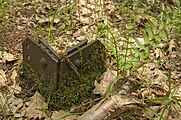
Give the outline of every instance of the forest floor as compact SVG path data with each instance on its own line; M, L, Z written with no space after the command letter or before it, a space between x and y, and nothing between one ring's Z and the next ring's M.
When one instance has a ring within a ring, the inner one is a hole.
M50 44L54 50L61 54L66 48L74 45L85 39L91 41L98 39L107 47L110 58L107 64L108 70L101 75L101 80L99 83L95 82L95 88L93 93L97 95L104 96L113 80L119 75L123 76L114 86L109 92L108 99L113 94L119 93L123 89L121 80L131 80L140 84L138 88L134 86L128 87L125 93L120 94L127 94L136 100L137 107L133 110L125 111L111 119L124 120L156 119L163 120L181 120L181 108L180 104L181 96L181 36L180 31L181 11L180 6L176 8L176 3L171 4L159 2L151 5L147 4L142 8L135 2L117 2L113 0L100 1L92 0L86 2L83 0L75 1L59 0L55 1L47 0L25 0L22 2L21 0L3 1L1 0L0 19L0 107L0 119L44 119L48 120L55 119L60 119L71 120L80 118L81 114L66 114L73 111L77 107L84 109L85 112L96 104L91 100L83 102L82 105L70 107L70 111L59 110L51 110L47 108L47 104L42 96L37 92L32 96L24 98L18 98L15 94L21 93L21 88L19 85L21 81L19 74L19 65L22 61L22 43L28 35L34 39L41 38ZM163 12L165 9L165 14L159 11L159 7L163 7ZM127 105L126 101L122 101L123 105ZM150 13L149 9L152 9L152 13ZM156 19L157 14L160 19ZM155 40L151 41L152 37ZM131 60L137 62L130 62ZM150 37L149 41L146 40ZM168 17L170 15L173 17Z

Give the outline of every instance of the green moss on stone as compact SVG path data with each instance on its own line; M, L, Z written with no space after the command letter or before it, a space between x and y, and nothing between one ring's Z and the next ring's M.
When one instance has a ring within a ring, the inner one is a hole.
M72 69L67 65L67 72L65 69L65 72L60 76L60 80L58 82L58 89L55 91L51 85L47 82L45 81L41 81L39 75L34 71L27 65L22 65L24 66L22 70L24 75L23 76L29 80L36 84L40 93L48 100L50 98L49 104L49 108L56 109L67 109L73 105L75 105L79 104L84 100L89 97L91 93L94 88L94 81L97 80L99 81L99 78L100 74L106 70L105 65L105 61L106 53L104 49L98 48L96 46L92 46L87 59L83 61L81 61L81 65L78 69L80 74L80 80ZM28 74L29 78L27 78ZM81 59L83 58L78 58Z

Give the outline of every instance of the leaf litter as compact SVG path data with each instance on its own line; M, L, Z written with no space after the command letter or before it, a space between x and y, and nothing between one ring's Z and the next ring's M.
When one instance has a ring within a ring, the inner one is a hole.
M5 84L7 81L6 75L4 71L2 70L0 70L0 86L6 85Z
M51 23L53 19L53 23L52 34L55 35L55 40L51 45L54 50L61 54L66 50L66 48L74 45L78 43L82 40L86 38L90 41L96 39L98 30L97 22L100 21L99 16L105 14L101 7L97 7L103 5L103 1L100 1L96 4L94 0L90 0L88 4L85 0L80 0L76 7L72 12L71 19L72 17L73 24L81 24L71 30L66 30L62 32L64 34L57 34L58 28L61 27L65 28L70 26L70 22L64 23L67 25L61 25L62 18L60 17L52 18L50 12L51 9L56 7L56 4L50 5L48 1L37 0L32 2L27 2L23 4L20 2L13 3L16 4L13 10L9 14L15 14L9 17L10 20L15 21L14 25L18 25L17 29L22 31L26 29L22 36L25 36L28 32L32 33L33 32L32 28L38 28L40 24L42 25ZM10 105L15 118L39 119L47 115L45 111L47 107L43 97L37 92L32 96L28 99L23 100L14 96L13 93L17 93L21 92L21 88L19 87L17 71L12 69L13 70L7 70L1 69L2 64L14 61L18 55L15 55L5 51L0 51L0 86L1 90L0 94L1 100L1 105L3 104L9 111L8 105ZM166 70L160 69L158 65L153 63L148 63L136 70L140 73L135 75L133 81L138 81L144 83L139 89L132 90L128 96L124 96L123 94L128 93L130 82L120 83L114 87L109 95L118 93L122 90L125 92L120 92L119 96L112 96L111 98L114 102L120 108L125 105L134 104L141 104L142 101L134 98L142 98L140 99L149 98L154 98L162 96L166 96L166 93L168 90ZM180 84L180 67L181 69L180 47L176 45L172 39L167 50L167 58L165 55L166 53L160 49L165 45L160 44L158 48L150 54L149 59L155 62L160 59L163 68L167 69L172 67L173 71L171 71L173 82L173 86L177 86L177 84ZM117 72L109 69L102 76L100 82L95 81L95 89L93 93L103 95L112 81L114 80L117 75ZM165 114L171 114L168 119L172 119L176 120L179 119L180 106L174 107L171 106L166 112ZM105 1L106 7L108 14L112 14L114 7L114 1ZM54 118L68 112L61 111L53 111L52 118ZM113 32L114 36L118 37L122 37L121 39L126 39L117 33L120 30L114 27ZM112 24L108 22L108 18L109 20L111 16L105 15L102 17L102 21L107 24ZM65 10L67 6L65 5L66 1L59 1L61 5L62 5L60 9ZM181 87L178 87L176 94L179 98L181 95ZM120 115L120 118L130 117L131 113L127 112L129 115L124 114ZM14 82L13 83L8 90L6 85L10 80ZM154 106L156 111L160 110L161 103L157 106L152 105L150 108ZM136 38L143 44L145 44L142 38ZM121 21L122 17L116 14L117 18ZM112 39L112 35L109 34L107 38ZM76 116L71 116L70 120L78 117ZM20 36L18 32L14 32L16 36ZM49 39L43 35L39 37ZM11 72L10 76L5 74ZM124 45L123 43L119 42L120 45ZM7 97L3 96L6 92ZM131 75L135 73L126 73ZM23 5L24 9L21 9ZM49 31L49 28L45 30ZM138 48L140 47L136 44ZM10 92L7 91L10 89ZM34 17L34 13L36 13Z

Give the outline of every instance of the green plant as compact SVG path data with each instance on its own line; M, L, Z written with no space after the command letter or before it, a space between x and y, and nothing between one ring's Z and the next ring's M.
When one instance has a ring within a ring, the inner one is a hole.
M111 82L103 96L103 98L109 97L108 96L109 91L110 92L113 87L117 82L119 80L123 77L120 76L117 76L114 80L111 81L113 82Z
M166 6L163 8L157 8L157 13L156 14L151 11L150 8L144 5L144 7L146 7L150 14L149 15L146 13L142 14L143 16L147 16L147 22L148 23L144 24L144 28L140 30L142 35L144 39L144 44L140 43L139 41L135 39L138 46L141 48L142 52L142 53L140 54L145 53L149 55L148 51L152 50L153 51L158 47L157 45L161 43L165 45L168 45L171 40L173 40L177 41L177 37L176 37L180 31L180 21L179 23L180 17L180 7L176 6ZM161 112L162 113L158 113L153 110L149 108L146 109L148 110L155 114L161 120L165 119L164 116L165 112L168 107L174 103L178 104L180 107L178 96L177 98L176 94L180 86L173 88L171 86L171 74L170 71L167 77L169 79L167 80L168 86L168 96L164 97L160 97L156 98L144 99L147 101L151 101L149 100L156 101L163 101L164 107ZM150 117L150 119L154 119L152 118ZM142 56L143 58L145 57L143 56Z
M80 115L84 113L69 113L71 112L67 113L55 118L54 120L63 120L67 117L74 115Z
M0 86L0 119L9 119L13 117L13 115L12 108L10 106L8 94L8 88L5 86Z
M159 44L163 43L166 47L172 39L177 40L178 42L178 37L181 29L180 24L180 18L181 20L180 11L180 4L174 5L169 5L162 8L158 4L154 4L151 6L145 3L141 2L134 2L136 5L131 8L128 7L129 2L126 0L124 0L123 4L121 4L121 9L115 9L114 14L118 11L125 17L118 22L115 26L114 23L110 23L109 19L107 20L109 24L107 25L102 22L98 24L98 31L97 36L101 38L105 38L104 43L112 57L111 58L114 64L114 68L118 71L118 78L123 74L119 74L125 72L128 70L134 70L140 67L144 64L149 62L149 58L151 51L155 51ZM138 24L136 21L136 15L138 15L147 21L144 23L139 23L143 26L140 28L138 28ZM112 87L119 79L115 78L110 84L104 95L105 98ZM170 95L169 101L173 97L173 93L177 90L171 90ZM118 28L117 24L124 24L126 25ZM156 11L152 11L155 6L157 9ZM118 29L115 33L114 29ZM142 40L137 36L141 36ZM137 64L141 64L138 67ZM137 12L140 10L142 12ZM165 98L167 100L169 98Z
M8 9L9 7L9 0L0 0L0 17L1 19L5 17Z
M102 22L99 22L97 25L98 30L97 31L97 37L99 38L103 38L107 35L110 28L109 29L109 25Z
M6 33L4 32L8 30L6 30L8 26L8 22L6 16L9 9L9 0L0 0L0 25L1 23L0 28L1 29L0 32L2 32L4 34Z
M77 1L73 3L69 3L67 6L66 11L63 11L66 13L62 15L59 13L63 13L59 7L58 5L56 9L54 12L54 14L52 10L51 9L51 13L53 13L53 17L49 25L48 38L49 43L55 42L53 41L55 40L51 38L54 38L51 33L54 23L55 18L57 17L61 17L62 21L61 22L65 23L63 24L69 23L70 20L70 28L64 28L60 30L59 29L59 34L61 34L73 29L75 28L73 27L72 26L72 14L73 10L76 6L77 5Z
M124 74L127 70L135 69L134 64L139 62L144 59L144 60L148 58L150 49L146 46L144 44L146 41L146 39L144 39L144 43L140 42L136 37L135 33L137 33L136 17L133 15L137 13L133 11L127 7L128 1L124 1L122 5L122 9L116 6L114 12L121 12L122 16L124 16L124 17L121 21L121 22L115 24L110 22L108 18L107 22L108 20L107 24L100 22L98 25L98 32L97 34L98 38L104 38L105 40L103 41L105 45L112 57L111 56L111 60L115 63L113 67L117 70L118 75L116 79L113 80L110 84L103 97L106 97L109 92L116 83ZM119 25L125 24L124 26L118 27L117 28L117 24ZM134 45L138 44L137 45L137 46ZM134 42L133 40L134 38Z
M159 117L159 120L164 120L167 118L164 118L164 114L168 107L173 103L178 104L181 108L181 105L179 103L179 96L176 96L176 94L178 91L180 87L181 86L178 86L174 88L172 88L171 83L171 72L169 72L169 74L167 76L168 80L167 81L168 88L167 95L169 96L154 98L148 98L144 100L149 101L163 101L164 106L161 112L162 113L158 113L153 110L149 108L147 108L147 110L152 112L153 113L158 117ZM151 117L148 115L147 113L147 117ZM149 118L152 119L154 118Z
M76 28L72 23L72 15L73 11L77 5L77 2L69 3L71 2L67 3L66 4L65 8L60 6L57 2L55 5L55 1L51 0L50 1L50 10L46 11L47 13L45 17L50 20L42 23L38 23L36 17L39 16L35 13L33 17L33 20L36 22L37 26L32 30L34 31L32 33L37 41L39 36L43 36L43 37L47 38L48 43L50 44L54 42L56 38L62 35L68 31L76 29ZM53 29L53 28L58 28L55 32ZM59 22L57 23L54 21L59 20Z

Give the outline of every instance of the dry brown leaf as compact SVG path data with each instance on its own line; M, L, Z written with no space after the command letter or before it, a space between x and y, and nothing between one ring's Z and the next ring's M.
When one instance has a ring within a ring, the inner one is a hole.
M152 107L148 107L155 112L156 113L157 113L160 107L161 106L150 106ZM146 110L145 113L151 117L154 117L155 115L152 111Z
M107 8L109 15L112 11L113 13L115 9L115 5L113 1L106 1L105 5L106 3L106 10Z
M99 94L103 95L112 81L113 80L115 79L117 75L117 71L112 71L114 70L107 69L107 71L103 73L102 77L101 75L102 78L99 84L96 80L95 83L95 88L93 92L96 94Z
M81 23L86 24L91 24L92 23L92 19L90 17L86 17L80 16L80 20L78 17L78 21L79 19Z
M5 84L7 81L7 79L4 71L2 70L0 70L0 86Z
M157 68L158 67L157 64L153 63L147 63L149 64L145 64L142 68L139 68L138 70L140 74L137 75L140 80L143 80L145 85L150 87L142 88L141 91L142 91L141 94L143 97L144 99L144 97L148 98L152 98L164 96L166 95L166 92L164 91L168 91L167 79L168 79L166 75L165 71L162 71Z
M112 100L114 100L114 101L117 105L119 107L132 104L133 106L133 104L137 104L140 103L140 102L136 100L132 97L129 96L129 97L125 95L113 95L115 96L111 96Z
M19 85L20 84L15 83L12 87L14 89L11 89L14 93L19 94L20 93L22 89Z
M86 36L80 36L75 38L78 40L83 40L87 39Z
M2 52L0 50L0 63L2 63L2 59L3 55L2 57Z
M103 73L101 81L105 81L112 82L112 80L116 78L117 74L117 71L112 70L108 68L106 72Z
M87 4L87 8L92 9L90 10L95 10L96 7L95 4Z
M30 120L30 118L36 119L37 118L41 118L44 110L46 109L45 106L46 108L46 104L44 100L44 97L39 94L39 92L36 92L30 99L30 101L26 103L28 106L28 108L26 110L26 118L27 116Z
M86 0L79 0L79 5L82 6L86 5L87 4Z
M110 83L105 81L101 81L100 85L97 81L94 82L95 88L93 91L94 95L95 94L105 95L103 94L105 93L107 89L110 84Z
M114 87L114 88L117 93L117 94L122 95L128 95L134 92L140 88L141 84L141 83L136 80L133 80L136 78L130 78L132 77L128 78L124 78L120 81L118 81Z
M86 25L81 28L77 30L73 33L73 37L81 37L85 35L89 26L87 25ZM80 38L79 40L81 40Z
M15 81L17 76L17 74L16 70L13 70L11 77L10 77L12 81Z
M62 110L58 111L53 111L52 116L51 115L52 119L56 119L56 118L61 116L65 114L66 112Z
M93 12L87 8L83 7L84 8L80 9L82 17L83 16L87 16L91 14Z
M92 33L97 33L98 29L99 28L95 25L91 26L90 25L90 29Z
M166 108L163 114L163 118L166 118L166 120L180 120L181 116L180 112L181 114L180 110L181 110L179 106L180 105L174 105L172 104L168 106L167 109ZM160 120L160 118L161 117L157 116L153 119L156 120ZM161 114L162 114L162 111L161 111L158 113L158 111L155 113Z
M59 23L60 21L60 19L56 18L54 20L53 17L46 18L45 16L39 17L37 15L36 19L40 24L48 22L52 22L52 19L54 24L55 23Z
M59 120L60 117L68 113L62 110L59 111L53 111L52 118L54 120ZM77 115L70 115L72 116L68 116L62 120L74 120L79 116Z
M141 47L137 44L135 39L134 38L130 38L129 40L130 42L134 42L135 46L135 47L139 48ZM144 45L145 43L144 38L136 38L140 43Z
M15 60L14 54L13 56L11 53L7 53L6 50L3 54L2 60L4 63L9 62Z
M169 44L169 47L167 51L169 52L169 55L171 55L173 47L174 48L175 48L175 44L174 40L171 40Z
M8 113L10 110L11 109L9 105L10 104L9 97L7 95L7 90L6 92L2 90L3 88L0 89L1 90L0 93L0 107L3 107L3 109L0 109L0 113ZM6 89L6 88L5 87L5 89Z
M38 92L36 92L30 99L30 101L28 103L29 109L44 109L44 108L46 104L44 100L45 100L43 96Z
M147 82L151 83L153 86L153 84L160 85L166 90L168 89L168 87L166 83L167 81L167 77L164 71L162 71L158 69L156 64L154 63L150 63L146 64L142 67L141 67L138 69L139 73L142 73L137 75L139 76L140 74L140 77L138 78L148 80Z
M173 105L173 104L169 106L169 108L166 109L166 112L167 113L165 118L167 117L168 118L168 120L180 120L181 117L181 107L177 103L176 105ZM168 116L168 117L167 116Z
M42 0L36 0L34 1L42 3L44 1Z
M16 70L13 70L11 77L10 77L13 83L13 84L10 89L10 91L14 91L13 92L18 94L18 92L19 94L21 90L21 86L20 88L19 83L17 83L16 79L17 75L18 75ZM13 88L13 89L12 90L12 88Z
M18 112L19 109L20 111L24 104L23 102L22 102L18 102L20 103L16 105L18 106L14 107L16 108L11 111L15 114L17 113L18 115L17 111ZM22 114L21 116L23 116Z
M44 117L42 116L43 112L42 110L32 109L34 110L28 110L26 113L27 120L28 118L29 120L32 119L41 119L39 118Z
M177 91L175 96L180 100L178 101L181 105L181 87L180 85ZM181 107L180 108L181 110ZM181 112L181 111L180 110L180 112Z
M25 115L23 111L25 111L25 105L23 100L19 98L17 98L13 95L12 94L10 91L11 95L10 98L8 100L9 104L10 102L9 107L10 107L12 112L15 116L13 117L17 116L17 118L21 117Z
M156 57L155 55L156 59L161 58L165 57L164 56L164 54L162 52L159 48L156 48L155 53Z

